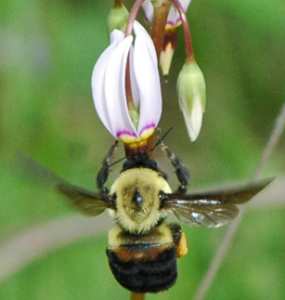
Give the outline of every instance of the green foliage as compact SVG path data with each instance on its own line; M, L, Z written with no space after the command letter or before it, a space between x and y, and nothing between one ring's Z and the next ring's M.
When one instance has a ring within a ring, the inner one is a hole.
M91 189L94 185L95 174L112 140L98 119L91 99L90 78L94 63L108 43L106 19L112 5L110 1L73 0L57 1L34 0L25 2L16 0L0 2L0 196L0 248L13 234L31 226L60 217L71 211L44 181L42 185L29 179L29 175L18 172L16 153L23 153L33 156L68 180ZM179 111L175 86L177 76L184 62L183 38L180 34L168 84L163 86L164 106L161 128L165 130L174 125L174 133L170 134L165 142L190 168L193 179L191 189L220 183L250 179L261 154L284 98L284 76L285 72L284 55L285 44L284 25L285 4L281 0L265 1L210 1L200 0L191 2L189 14L196 59L205 76L207 88L207 106L201 133L196 142L192 144L189 140L182 115ZM105 250L107 239L98 237L88 239L50 253L6 279L0 287L0 299L28 300L128 299L129 293L118 285L109 270ZM284 208L277 210L272 209L248 212L232 248L206 299L284 299ZM155 295L147 295L147 299L191 299L223 236L225 229L211 230L185 228L189 245L189 254L179 261L179 278L176 286L167 292ZM284 171L284 138L264 173L276 175ZM159 157L159 162L172 174L171 168L164 164L164 159ZM125 4L130 9L131 0Z

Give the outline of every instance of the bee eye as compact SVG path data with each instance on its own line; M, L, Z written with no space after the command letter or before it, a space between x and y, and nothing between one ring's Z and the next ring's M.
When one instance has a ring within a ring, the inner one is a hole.
M103 187L102 186L101 191L102 194L106 194L106 196L109 192L109 191L107 187Z
M164 200L165 198L165 193L162 191L160 191L159 194L160 195L158 195L160 200Z
M133 202L134 202L138 205L142 205L143 201L144 201L142 196L141 195L137 190L134 194L133 199L132 198Z

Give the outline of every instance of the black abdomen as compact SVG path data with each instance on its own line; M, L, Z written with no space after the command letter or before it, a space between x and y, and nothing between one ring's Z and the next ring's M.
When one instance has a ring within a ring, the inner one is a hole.
M117 281L124 287L131 291L138 293L144 293L149 292L153 293L168 289L174 284L177 278L176 252L175 247L160 249L153 248L146 245L136 245L135 247L129 246L121 247L115 250L107 249L107 254L110 267ZM129 257L127 253L132 253Z

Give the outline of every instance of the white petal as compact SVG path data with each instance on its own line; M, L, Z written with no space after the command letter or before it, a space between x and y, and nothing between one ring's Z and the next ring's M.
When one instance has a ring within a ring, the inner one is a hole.
M180 16L176 8L172 5L169 11L167 19L167 24L174 26L177 24L180 19Z
M111 132L111 127L109 115L107 108L104 90L105 72L111 56L112 56L118 43L124 38L124 34L118 30L114 30L111 34L111 44L101 55L95 65L93 70L91 82L93 99L97 113L105 127Z
M152 24L153 20L154 10L153 4L149 1L145 1L142 3L142 7L144 11L144 15L146 20L149 24Z
M106 71L104 84L106 104L110 120L111 132L116 138L120 138L121 135L125 135L132 137L137 137L137 133L135 128L131 120L128 110L126 98L125 85L125 81L126 65L129 52L132 46L133 36L128 36L119 44L113 54L110 58Z
M134 50L134 69L140 96L140 117L138 130L140 137L145 130L155 128L160 120L162 108L162 102L160 82L157 64L157 58L153 43L150 37L144 28L137 22L135 22L134 29L136 36Z
M181 110L182 110L185 122L189 136L192 142L194 142L197 138L201 129L202 124L203 110L201 102L199 98L199 94L195 93L194 99L193 102L192 113L189 112L185 99L181 99Z
M185 12L186 12L190 4L191 0L182 0L178 1L180 2Z
M176 6L172 5L169 12L167 19L167 24L175 26L176 25L181 21L181 19L178 10L174 7ZM184 12L186 12L191 1L192 0L181 0L179 1L184 10Z
M113 44L111 43L116 43L116 45L121 41L123 40L125 36L124 32L120 31L122 30L115 29L111 32L110 37L110 43Z

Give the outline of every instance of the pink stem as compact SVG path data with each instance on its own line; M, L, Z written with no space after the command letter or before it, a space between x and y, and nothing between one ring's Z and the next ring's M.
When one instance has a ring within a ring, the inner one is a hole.
M187 62L193 61L194 59L194 54L193 50L192 41L189 23L187 19L187 17L183 8L179 1L180 0L171 0L173 4L174 4L178 11L180 16L183 28L184 35L185 41L186 61Z
M137 0L133 6L130 12L128 22L126 27L125 36L131 35L132 34L133 24L137 16L139 10L142 4L145 0Z

